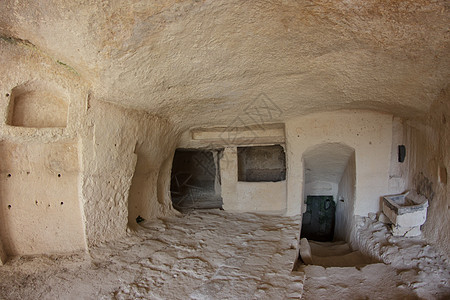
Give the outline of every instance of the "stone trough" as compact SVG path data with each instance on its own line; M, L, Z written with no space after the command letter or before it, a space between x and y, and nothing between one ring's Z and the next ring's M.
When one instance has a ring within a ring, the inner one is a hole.
M383 197L383 212L392 223L391 228L394 236L407 236L405 237L417 236L421 234L420 226L425 223L427 215L428 200L423 196L419 195L414 191L410 192L407 192L403 194L387 196Z

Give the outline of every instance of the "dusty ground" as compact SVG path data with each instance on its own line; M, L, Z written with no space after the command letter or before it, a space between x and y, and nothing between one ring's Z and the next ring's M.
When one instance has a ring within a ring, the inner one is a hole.
M384 224L365 218L358 223L356 235L361 251L372 256L370 260L353 251L344 243L327 244L311 243L313 255L321 256L320 265L299 266L298 271L292 272L298 239L299 219L251 214L233 214L216 210L190 212L180 217L174 217L145 222L142 227L121 240L96 247L87 254L80 253L67 256L43 256L14 258L0 268L0 299L299 299L302 295L304 299L447 299L450 295L448 262L421 238L393 238ZM333 262L333 254L335 260L343 260L338 265Z
M0 269L0 299L253 299L275 299L298 298L302 290L303 276L291 272L296 258L296 246L299 224L298 219L248 214L235 214L210 210L212 211L193 212L187 215L149 222L141 229L122 240L92 249L90 255L56 256L42 256L30 258L14 258Z

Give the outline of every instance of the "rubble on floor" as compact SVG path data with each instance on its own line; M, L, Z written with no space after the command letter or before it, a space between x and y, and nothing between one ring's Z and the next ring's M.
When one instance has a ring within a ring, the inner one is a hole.
M387 225L382 222L368 218L357 217L355 232L355 245L360 251L393 267L396 271L399 278L421 298L426 299L437 299L450 298L450 267L448 257L440 253L421 236L415 237L396 237L391 234Z

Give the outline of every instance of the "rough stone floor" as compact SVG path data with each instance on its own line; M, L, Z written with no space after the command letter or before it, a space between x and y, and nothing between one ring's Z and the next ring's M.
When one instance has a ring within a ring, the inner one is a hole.
M305 273L306 277L303 294L303 299L416 299L418 298L411 288L404 283L393 267L387 264L381 263L367 256L365 256L359 251L353 251L346 242L318 242L310 241L313 265L300 265L298 270Z
M145 222L139 230L118 241L108 243L92 249L89 254L83 253L61 256L14 257L0 268L0 299L234 299L378 299L450 299L450 276L448 260L437 252L420 237L414 238L393 237L385 224L368 218L360 218L355 228L355 237L362 253L353 251L344 243L311 243L313 257L319 265L299 265L293 273L300 218L291 218L250 214L233 214L217 210L194 211L179 217L173 217ZM371 259L363 258L361 253L369 255Z
M299 265L297 271L305 273L304 289L302 295L303 299L381 299L450 299L450 270L448 260L431 246L421 237L410 238L402 237L393 237L387 225L370 218L359 218L356 225L355 232L356 243L364 254L359 251L352 251L345 242L326 243L310 242L313 265Z
M14 258L0 268L0 299L281 299L299 299L303 290L304 275L300 272L291 272L296 258L296 243L298 243L299 219L251 214L233 214L217 210L195 211L181 217L174 217L147 222L136 232L131 233L124 239L91 249L90 254L76 254L69 256L43 256Z

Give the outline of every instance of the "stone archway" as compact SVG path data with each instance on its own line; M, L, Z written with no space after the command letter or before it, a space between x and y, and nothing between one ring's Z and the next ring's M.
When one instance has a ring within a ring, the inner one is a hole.
M308 201L311 207L306 210L303 219L303 227L302 234L309 232L312 236L317 238L318 234L329 240L335 239L348 240L349 233L354 210L356 174L354 149L342 143L324 143L309 148L303 155L305 180L304 189L304 202ZM330 215L329 207L336 209ZM320 205L313 201L323 201ZM329 202L331 198L333 201L332 206Z

